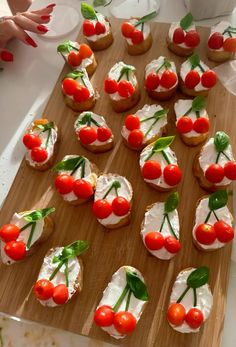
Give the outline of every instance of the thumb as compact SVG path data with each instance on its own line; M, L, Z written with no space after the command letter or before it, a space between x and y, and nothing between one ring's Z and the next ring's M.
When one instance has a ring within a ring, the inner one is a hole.
M0 61L9 62L13 62L14 58L13 54L8 50L4 48L5 49L0 48Z

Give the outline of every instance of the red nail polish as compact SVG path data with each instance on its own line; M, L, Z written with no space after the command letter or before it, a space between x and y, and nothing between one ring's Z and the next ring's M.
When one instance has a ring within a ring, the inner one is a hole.
M49 15L42 15L41 18L43 20L48 20L52 17Z
M29 36L27 37L26 37L25 41L27 41L25 42L33 47L37 47L37 45L35 41Z
M54 3L50 4L45 8L52 8L56 6L56 4Z
M46 26L40 24L40 25L37 26L37 30L44 33L48 32L48 30Z
M2 51L1 54L1 59L6 62L12 62L14 58L12 53L7 51Z

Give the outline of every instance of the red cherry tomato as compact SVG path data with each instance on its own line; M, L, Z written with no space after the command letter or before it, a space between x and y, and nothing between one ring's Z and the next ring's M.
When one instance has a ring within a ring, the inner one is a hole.
M127 38L131 38L131 36L132 32L136 29L135 28L131 23L127 22L123 22L121 26L121 31L123 36Z
M223 46L224 38L222 34L218 32L214 32L216 33L213 33L210 37L208 41L208 47L211 49L219 49Z
M115 329L120 333L123 334L129 334L133 332L136 326L136 320L135 318L130 312L126 311L121 311L116 313L115 312L113 324L114 324Z
M215 85L217 81L217 77L216 73L212 70L208 70L203 73L201 77L201 81L202 85L206 88L211 88Z
M193 122L191 118L184 116L180 118L179 118L176 125L177 127L177 129L179 133L184 134L189 132L193 130Z
M26 246L24 242L22 241L9 241L11 242L7 242L4 247L4 250L8 257L14 260L15 261L19 261L26 257Z
M5 226L4 224L0 230L0 239L4 242L15 241L18 237L20 233L20 228L14 224L6 224Z
M53 283L46 279L41 279L37 281L34 286L34 293L37 299L42 300L47 300L51 298L53 294L54 287Z
M84 102L89 99L90 95L90 91L86 87L80 86L77 85L77 89L76 87L74 94L73 95L74 101L80 103L80 102Z
M126 128L130 131L137 129L141 128L140 127L140 120L136 115L130 114L132 115L128 115L125 120L125 124Z
M200 310L196 308L193 308L189 310L185 317L185 320L188 325L193 329L198 329L200 327L203 322L204 318L202 313L201 310Z
M170 89L176 84L177 80L177 76L174 72L169 70L165 70L162 74L160 81L160 85L165 88Z
M65 94L71 96L74 94L78 84L77 83L74 79L70 78L65 78L62 83L62 88Z
M204 223L199 225L198 225L196 229L195 230L195 235L198 242L204 245L209 245L213 243L216 239L216 233L214 228L215 227L209 224Z
M173 254L177 253L177 251L178 253L181 247L179 240L178 241L175 237L171 236L169 236L165 238L165 242L164 246L168 252L169 252Z
M132 42L134 45L142 43L144 39L143 32L139 30L135 29L131 34L131 38Z
M41 163L45 161L48 157L48 153L47 153L46 149L45 149L41 147L34 147L31 151L31 157L33 161Z
M234 53L235 51L236 53L236 38L230 37L226 39L223 44L223 47L225 51Z
M221 242L224 243L230 242L234 237L234 230L230 225L226 223L222 220L218 220L214 225L214 227L217 239Z
M185 33L182 28L178 28L174 31L173 38L173 42L176 44L182 44L184 41L185 37Z
M99 219L104 219L108 217L112 212L112 207L110 203L107 200L103 199L99 199L101 200L96 200L93 204L93 208L92 208L94 216Z
M145 179L152 180L156 179L160 177L162 173L161 167L159 163L153 160L147 160L143 166L142 169L142 174Z
M194 70L191 70L186 76L184 81L187 88L192 89L193 89L199 84L200 80L200 76L198 72Z
M110 138L112 134L110 129L106 126L101 126L97 128L97 137L100 142L105 142L110 139Z
M171 303L169 307L167 313L167 318L170 323L171 324L175 326L179 326L183 324L185 317L185 309L183 305L179 303Z
M145 81L145 86L147 90L152 91L158 88L158 87L160 83L160 79L158 75L159 74L157 74L153 72L154 73L149 73Z
M173 164L169 164L164 168L163 173L164 179L167 184L171 186L175 186L176 185L180 182L182 177L182 173L178 165Z
M224 173L227 178L232 180L236 180L236 162L230 161L224 165Z
M111 94L112 94L118 91L118 84L115 80L108 78L106 80L105 78L104 85L104 89L106 93Z
M146 247L150 250L158 250L162 248L164 246L165 240L163 236L160 232L151 231L146 234L144 239Z
M131 147L135 149L138 149L142 144L144 137L144 135L142 131L138 129L136 129L131 131L128 137L128 142Z
M211 166L210 164L205 173L205 176L208 181L212 183L218 183L222 181L224 177L224 170L222 166L218 164L212 164Z
M93 52L90 47L86 44L82 44L84 43L80 44L79 51L81 58L83 59L91 57L91 56L93 53Z
M88 20L84 20L82 28L83 30L83 34L88 37L92 36L96 34L95 28L93 23Z
M55 180L55 187L59 194L67 194L71 192L72 192L73 187L74 179L73 177L67 174L61 174L57 176Z
M112 202L112 210L115 215L119 216L123 216L127 214L130 210L130 205L129 201L125 198L123 197L119 197L118 195Z
M73 191L76 196L80 199L89 199L94 193L94 191L92 185L87 181L83 179L78 179L74 181L73 186Z
M185 41L186 46L191 47L195 47L199 45L200 41L200 37L198 33L194 30L191 30L187 32L185 36L184 43Z
M101 306L95 311L94 317L94 321L97 326L104 327L111 326L113 323L114 316L114 312L111 306L105 305Z
M25 146L27 149L31 149L35 147L39 147L41 144L42 143L40 138L39 137L39 136L33 134L27 133L26 133L23 138L23 142Z
M201 118L196 119L194 123L193 124L193 130L197 132L198 133L202 134L208 132L209 128L209 122L208 118L203 117L199 117Z
M76 67L80 65L82 62L82 58L80 54L80 52L77 52L71 51L68 56L68 62L72 67Z
M97 138L97 129L94 128L89 126L85 126L80 129L78 134L81 142L86 145L93 143Z
M61 305L67 302L69 297L69 294L67 286L64 284L60 284L55 287L54 288L53 293L53 297L52 295L53 300L57 305Z
M135 89L133 85L129 82L125 80L121 80L118 84L118 92L120 96L126 98L131 97L134 93Z
M100 22L96 22L95 29L96 36L97 35L104 34L106 31L105 25L104 24Z

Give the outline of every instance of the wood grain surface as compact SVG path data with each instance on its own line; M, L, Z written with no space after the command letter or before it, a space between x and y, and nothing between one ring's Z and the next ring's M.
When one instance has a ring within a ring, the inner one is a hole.
M119 30L121 20L113 19L112 24L115 39L113 45L105 51L95 53L99 65L91 81L101 95L94 108L95 112L104 116L115 135L115 146L113 150L103 154L92 154L81 147L75 136L73 128L76 114L65 106L61 92L60 83L68 68L64 67L43 115L56 122L61 132L61 141L57 161L67 154L81 154L86 156L98 166L102 171L116 173L126 176L131 182L134 192L134 200L131 225L117 230L107 231L96 221L91 212L92 202L76 207L67 205L54 190L53 183L54 174L50 171L44 172L36 172L22 163L0 214L0 225L8 223L14 212L55 205L56 209L54 216L56 227L53 236L40 248L39 252L24 262L8 267L0 265L0 311L19 317L74 332L119 345L134 347L219 347L223 328L231 249L230 245L213 253L201 253L193 246L191 234L197 200L205 193L199 186L192 173L192 165L194 157L201 147L191 148L184 145L177 135L172 147L176 152L184 177L178 189L181 199L179 208L182 251L170 261L161 261L150 255L143 245L140 235L140 227L146 206L166 199L167 194L159 193L145 184L140 175L138 161L139 153L129 150L122 142L120 131L125 116L113 111L103 90L103 82L107 72L116 62L121 60L136 67L142 94L140 102L132 111L138 110L146 103L155 103L147 95L142 86L145 65L161 54L176 62L177 68L184 59L176 56L167 49L165 40L169 24L152 23L154 41L151 49L145 55L134 57L127 54L124 41ZM145 310L134 333L123 340L117 342L93 324L93 316L94 310L101 297L103 291L114 272L122 265L131 265L140 270L146 279L150 295L150 301ZM91 244L89 251L82 256L84 264L84 287L82 293L62 307L52 309L41 306L35 299L32 293L32 285L36 280L44 255L50 247L67 244L78 239L88 239ZM209 319L198 334L180 334L170 328L166 319L166 314L171 288L179 271L190 266L196 266L207 265L210 269L210 284L214 297L214 305ZM236 139L234 131L236 124L235 112L236 106L236 98L228 93L219 82L210 93L207 102L207 108L210 118L212 135L218 130L225 130L231 137L231 143L236 154ZM168 121L168 135L176 133L173 107L174 101L183 96L178 92L171 100L160 104L169 108ZM201 35L201 44L197 51L203 61L213 66L207 59L205 51L209 28L198 28ZM79 35L80 43L84 39Z

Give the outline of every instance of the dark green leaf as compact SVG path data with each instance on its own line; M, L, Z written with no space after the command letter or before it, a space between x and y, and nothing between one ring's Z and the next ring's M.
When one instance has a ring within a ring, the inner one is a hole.
M155 142L152 149L155 152L159 152L170 146L173 141L175 137L176 136L169 136L167 137L162 137L155 141Z
M158 11L154 11L140 18L136 24L135 25L136 28L139 24L144 23L156 17L158 13L156 12Z
M149 298L146 286L144 283L138 276L135 272L132 272L128 270L126 272L126 277L127 283L134 296L138 299L144 301L148 301Z
M183 30L187 30L191 25L193 21L193 17L191 13L189 12L186 16L181 19L180 24L180 25Z
M80 156L75 156L77 157L70 158L60 162L56 164L53 168L54 171L73 171L76 166L77 166L80 161L84 160L84 157Z
M97 19L96 13L93 7L90 5L86 3L82 2L81 5L81 12L82 16L86 19L91 19L89 20Z
M201 96L198 96L194 98L192 102L192 111L197 112L197 111L201 111L204 107L205 109L206 100L205 98Z
M192 272L190 274L187 279L187 286L193 288L198 288L204 285L208 282L209 274L209 268L204 266L198 268Z
M172 68L171 67L171 63L168 59L164 58L164 65L166 69Z
M214 144L217 151L220 152L224 151L228 146L229 144L229 137L226 133L222 131L217 131L214 137Z
M39 209L35 210L24 216L24 219L29 222L33 222L44 218L51 213L55 211L55 208L45 208L43 209Z
M70 42L71 41L67 40L58 45L57 50L57 52L62 53L69 53L71 50Z
M75 70L71 72L66 75L64 79L67 78L71 78L75 80L80 77L83 77L84 75L83 71Z
M55 123L53 122L49 122L45 124L39 124L35 126L43 131L41 132L44 132L50 129L54 129L55 127Z
M190 61L191 67L193 69L199 65L200 63L200 59L198 55L197 54L193 54L192 56L188 58L189 63Z
M76 124L77 126L77 124L84 125L90 123L92 114L90 113L92 112L88 112L84 114L81 120L80 118Z
M167 199L165 203L165 213L169 213L173 211L177 208L179 201L179 196L178 192L173 192L175 193L170 194Z
M221 208L225 206L227 206L226 205L228 201L228 194L226 190L218 190L210 195L208 205L210 210L213 211Z
M55 263L61 261L66 262L64 261L72 258L77 257L84 252L89 248L89 242L87 241L82 240L78 240L69 245L64 247L60 255L53 258L53 263Z

